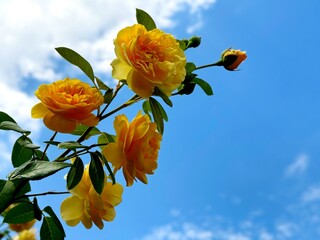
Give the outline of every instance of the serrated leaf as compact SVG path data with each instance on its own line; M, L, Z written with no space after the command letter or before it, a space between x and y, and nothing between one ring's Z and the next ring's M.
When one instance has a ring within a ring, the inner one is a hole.
M16 123L16 122L11 116L4 112L0 111L0 123L4 121L8 121L11 122Z
M71 167L68 173L67 178L67 186L68 190L70 190L72 189L81 181L84 169L84 165L81 159L82 158L77 157Z
M65 236L64 232L58 227L56 222L55 221L52 217L45 216L43 219L43 221L40 230L40 238L43 240L63 240Z
M213 95L213 91L211 87L207 82L203 80L198 78L195 78L191 81L193 82L201 87L204 92L208 95Z
M0 129L5 130L11 130L16 132L21 133L28 135L32 132L27 130L22 129L19 125L13 122L8 121L4 121L0 123Z
M63 149L71 149L84 148L88 148L88 146L85 146L78 142L74 141L70 141L66 142L63 142L58 144L58 148Z
M99 156L103 161L108 171L111 178L113 184L117 183L116 182L116 180L113 172L108 162L108 161L104 155L97 151L96 150L96 154L100 155Z
M65 47L59 47L54 49L66 60L72 64L80 68L92 81L93 83L95 80L94 73L92 68L89 62L79 54L73 50Z
M27 203L21 202L23 203L20 203L11 209L7 212L5 217L3 221L7 223L17 224L24 223L25 223L34 219L34 209L32 203Z
M99 195L102 193L104 186L105 177L103 167L101 161L99 157L96 153L92 153L92 152L90 153L91 159L89 166L89 175L92 183L95 190Z
M63 233L63 236L65 236L65 232L63 227L59 219L54 212L50 206L46 206L48 207L45 207L43 211L50 215L50 216L55 223L58 228L60 229L61 233Z
M147 30L149 31L156 28L156 25L154 21L150 15L144 11L140 9L136 9L136 18L138 23L144 25Z
M39 221L41 221L42 217L42 212L38 204L37 198L35 197L34 196L33 202L34 218L38 220Z
M11 160L14 167L18 167L24 163L28 161L32 158L33 154L33 150L29 148L25 147L28 146L30 144L32 144L31 140L26 136L22 135L24 136L19 137L14 144L11 157Z
M30 160L22 165L10 174L9 177L10 180L20 179L35 180L39 180L46 177L51 175L67 167L71 166L72 165L68 163L58 162L38 161L34 161Z

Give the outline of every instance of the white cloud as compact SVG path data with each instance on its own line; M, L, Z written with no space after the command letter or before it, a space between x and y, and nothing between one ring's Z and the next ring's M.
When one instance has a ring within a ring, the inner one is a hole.
M303 203L307 203L320 200L320 185L312 185L314 186L310 186L302 195L302 199Z
M285 176L288 177L289 177L301 174L306 171L307 168L309 163L309 159L308 155L304 154L302 154L296 158L295 161L290 164L285 170Z
M276 227L279 238L283 237L288 238L294 235L294 234L296 230L296 225L294 223L288 222L281 222L277 224Z
M40 123L30 119L30 110L35 102L35 98L25 93L23 89L28 89L28 85L35 86L37 85L29 79L45 82L56 80L66 76L61 70L58 63L61 59L55 51L55 47L63 46L72 48L89 60L98 75L105 74L110 70L110 63L114 56L113 49L113 41L119 29L127 25L135 24L135 8L145 9L153 17L159 27L171 27L175 25L174 17L177 12L185 12L191 16L200 16L199 21L201 21L201 12L213 4L216 0L179 0L175 1L165 0L144 1L138 0L123 1L113 0L77 0L73 1L55 0L27 0L23 1L17 0L1 0L0 5L0 31L1 35L0 42L1 49L0 62L0 92L1 98L0 111L8 112L21 126L35 131L40 129ZM1 147L6 150L2 155L5 159L11 150L9 142L1 142ZM199 24L196 17L195 25Z

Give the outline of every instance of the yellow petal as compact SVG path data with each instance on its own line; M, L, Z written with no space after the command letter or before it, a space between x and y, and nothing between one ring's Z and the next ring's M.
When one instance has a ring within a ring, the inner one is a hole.
M105 211L106 209L106 214L103 216L102 217L104 220L109 221L113 221L115 217L116 213L113 207L111 208L106 208Z
M76 127L76 122L69 120L64 118L60 115L55 114L51 112L49 112L44 118L44 124L51 130L63 133L70 133L74 131Z
M123 164L123 163L125 160L126 159L121 147L116 143L110 143L103 149L103 153L109 162L111 162L113 166L117 169L120 169Z
M108 182L106 182L101 196L101 197L105 203L106 202L112 206L115 206L121 203L122 199L123 187L119 184L117 184L117 183L113 185L112 183Z
M49 112L51 111L42 103L39 103L35 105L31 110L31 114L32 118L42 118Z
M65 221L76 220L80 220L81 216L83 215L84 205L84 201L80 199L75 196L70 196L63 201L60 207L60 210L61 216Z
M152 95L155 86L139 72L134 70L131 70L128 75L127 82L129 88L140 96L144 98L148 98Z
M111 65L113 69L112 72L112 77L119 80L127 79L128 74L132 68L131 66L125 63L120 61L119 59L116 59L112 61Z
M82 124L88 126L96 126L99 122L99 118L93 114L90 114L89 117L83 120L79 121Z

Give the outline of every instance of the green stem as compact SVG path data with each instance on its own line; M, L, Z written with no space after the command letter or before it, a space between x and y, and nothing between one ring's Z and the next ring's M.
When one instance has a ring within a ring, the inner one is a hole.
M35 194L23 195L23 197L33 197L40 196L51 195L49 194L53 195L64 194L68 194L70 193L65 191L63 192L59 192L49 191L47 192Z
M47 143L45 148L42 154L41 159L42 161L44 159L46 152L48 149L50 145L51 144ZM50 139L49 141L53 141L56 136L58 132L54 132L54 133Z
M195 68L195 70L197 70L209 67L218 66L223 66L223 64L222 60L221 60L217 62L212 64L209 64L201 66Z

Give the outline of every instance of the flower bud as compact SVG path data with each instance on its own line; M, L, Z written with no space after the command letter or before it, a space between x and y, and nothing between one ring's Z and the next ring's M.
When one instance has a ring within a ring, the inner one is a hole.
M187 48L195 48L199 46L201 42L201 37L194 36L188 40Z
M247 57L247 56L245 51L237 50L229 48L222 53L221 58L222 64L224 67L226 69L230 71L237 69L237 68Z

